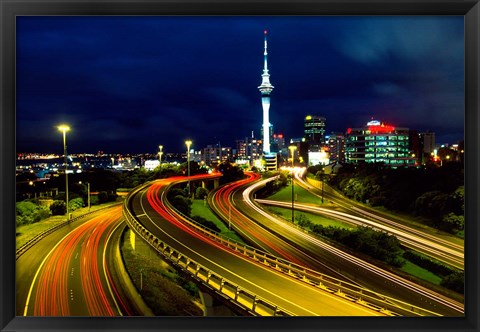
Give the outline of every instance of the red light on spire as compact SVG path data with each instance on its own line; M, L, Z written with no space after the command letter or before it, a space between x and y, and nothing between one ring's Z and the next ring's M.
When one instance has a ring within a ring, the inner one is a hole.
M268 32L267 30L264 30L264 31L265 36Z

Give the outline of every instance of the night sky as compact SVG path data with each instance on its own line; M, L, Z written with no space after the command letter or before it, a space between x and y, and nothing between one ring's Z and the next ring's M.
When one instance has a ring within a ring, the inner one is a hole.
M287 139L303 136L303 119L307 114L324 116L327 120L327 133L334 131L345 132L348 127L361 127L372 118L398 126L423 131L435 131L437 144L455 143L464 137L464 16L425 17L217 17L37 17L17 17L17 152L63 153L62 134L55 127L63 122L69 124L72 129L67 135L69 153L96 152L101 150L107 153L157 153L159 144L164 145L164 153L185 151L185 139L193 139L193 149L199 150L208 144L235 147L235 140L251 136L252 130L259 139L262 120L261 95L257 88L262 82L264 29L268 30L268 57L271 84L275 87L271 95L270 121L276 133L283 133Z

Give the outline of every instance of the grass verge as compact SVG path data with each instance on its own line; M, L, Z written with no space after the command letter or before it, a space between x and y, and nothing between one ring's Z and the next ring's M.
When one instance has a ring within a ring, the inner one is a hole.
M294 213L294 219L298 220L305 217L309 219L312 223L321 225L325 227L331 226L333 227L337 227L349 229L353 229L355 227L350 224L341 221L335 220L319 215L301 211L295 210ZM266 210L286 220L291 221L291 211L290 209L272 206L266 206Z
M16 228L16 249L20 248L24 244L39 234L57 225L62 222L66 221L66 215L62 215L60 216L52 216L35 223L27 225L23 225ZM72 218L80 216L89 212L88 207L84 207L73 211L72 214ZM99 209L107 207L120 202L120 201L91 206L90 211L95 211Z
M440 285L442 278L439 276L407 260L406 259L404 264L401 268L401 270L411 275L436 285Z
M199 216L204 218L212 222L220 229L220 233L224 236L241 243L244 243L242 239L232 230L229 230L225 223L216 216L211 210L208 205L205 205L204 200L200 199L195 199L192 203L192 209L191 216Z
M130 230L127 230L122 237L121 246L122 257L127 271L141 296L156 316L203 316L203 310L200 305L199 292L198 287L192 282L180 276L177 272L158 256L158 254L146 244L141 244L137 242L135 251L128 240Z
M437 286L441 285L442 277L430 271L415 264L408 260L401 258L406 262L401 268L395 268L404 273L417 279L420 279ZM314 214L299 211L295 211L295 220L299 220L303 218L306 218L314 224L319 224L325 227L329 226L343 228L352 229L356 227L344 222L330 219ZM283 208L268 206L267 210L276 215L288 221L291 221L291 210ZM327 242L333 245L336 243L327 238ZM339 246L340 250L343 246ZM384 265L385 263L380 264Z
M308 191L301 187L295 184L294 191L295 201L299 203L320 205L324 206L328 206L332 204L328 200L324 200L324 203L322 203L320 198L312 194ZM292 198L292 189L291 185L287 185L287 186L281 189L274 194L268 197L269 200L274 200L286 202L291 202Z

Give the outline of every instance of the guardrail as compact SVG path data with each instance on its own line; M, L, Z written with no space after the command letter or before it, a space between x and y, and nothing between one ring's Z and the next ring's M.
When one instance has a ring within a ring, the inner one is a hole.
M251 292L228 279L218 274L199 263L189 258L172 247L165 242L157 238L138 221L129 210L129 201L136 193L148 185L142 185L130 193L125 200L123 212L126 221L130 228L141 237L159 253L171 263L195 279L227 300L253 315L270 316L293 316L292 313Z
M227 238L184 215L173 207L167 200L166 205L181 217L186 222L197 231L223 245L259 263L261 263L283 273L335 295L367 307L387 315L396 316L441 316L431 311L398 300L364 288L329 276L296 264L242 243ZM143 188L150 184L138 187L138 190L132 191L125 201L124 212L127 211L134 220L138 223L128 209L128 202L130 197ZM143 230L138 233L145 239L144 234L150 234L142 225ZM254 293L251 297L255 298Z
M333 294L353 301L383 313L395 316L401 315L442 316L436 313L420 307L398 300L351 283L340 280L294 263L250 246L225 237L218 233L202 225L175 209L167 200L165 204L198 231L221 244L230 248L241 254L290 276L320 288Z
M29 240L19 248L16 251L16 261L28 250L39 241L50 234L63 227L69 224L86 216L101 210L114 206L122 204L122 201L105 207L103 207L94 211L88 212L86 213L66 221L60 223L38 234Z

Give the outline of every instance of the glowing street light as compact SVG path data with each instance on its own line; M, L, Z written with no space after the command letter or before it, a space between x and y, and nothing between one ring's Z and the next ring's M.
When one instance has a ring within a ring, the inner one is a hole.
M158 151L159 158L159 162L161 166L162 161L163 149L163 145L159 145L159 153Z
M188 180L187 184L188 192L188 196L190 196L190 147L192 143L192 141L190 140L186 140L185 143L187 147L187 164L188 174L187 172Z
M68 179L67 168L68 163L67 158L67 151L66 136L66 132L70 130L70 127L67 125L61 125L57 127L59 131L63 132L63 138L64 152L65 172L65 180L66 186L65 190L66 196L66 210L67 220L69 220L70 219L69 214L69 210L68 189Z
M294 156L295 150L298 148L294 145L290 145L289 148L291 152L292 158L292 223L294 223Z

